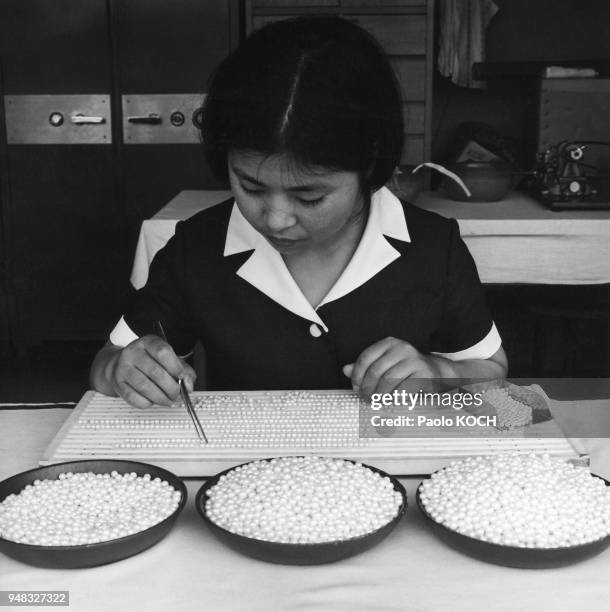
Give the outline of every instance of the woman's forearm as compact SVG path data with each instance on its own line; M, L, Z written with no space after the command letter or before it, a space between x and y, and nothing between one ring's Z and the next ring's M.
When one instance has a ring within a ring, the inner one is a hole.
M495 354L488 359L474 359L459 361L453 361L441 356L435 355L431 356L437 365L440 371L441 378L475 378L488 379L505 378L508 370L508 365L506 356L504 351L501 347Z

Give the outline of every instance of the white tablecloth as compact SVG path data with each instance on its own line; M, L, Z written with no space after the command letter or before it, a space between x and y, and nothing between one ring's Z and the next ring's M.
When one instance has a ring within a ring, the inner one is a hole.
M70 590L70 610L77 612L120 612L134 609L148 612L227 611L395 612L407 610L428 611L506 611L569 612L606 610L609 596L610 550L577 565L554 570L523 570L496 566L475 560L449 548L433 535L414 502L418 478L403 479L410 503L406 515L389 537L371 551L329 566L295 567L269 564L244 557L219 543L203 524L194 507L194 497L202 481L187 481L189 500L174 528L164 540L141 554L110 565L80 570L54 570L29 567L0 554L0 590ZM0 480L36 466L45 448L69 414L69 410L0 410ZM608 438L584 441L592 455L592 470L610 479L610 447ZM601 415L600 435L609 435L608 400L579 402L583 414L592 409ZM565 414L572 419L579 416L570 403L560 402Z
M231 196L231 192L223 190L217 191L182 191L163 208L150 219L143 221L138 239L130 281L137 290L146 284L148 276L148 270L154 256L174 234L177 222L188 218L200 211L223 201Z
M448 200L433 192L423 192L416 201L417 206L458 220L460 231L476 263L482 283L571 284L593 284L610 283L610 211L590 211L580 210L552 211L531 197L514 191L501 201L486 203L471 203Z
M553 212L528 196L515 192L500 202L486 203L464 203L444 199L434 192L424 192L417 199L417 206L458 220L461 233L476 262L483 283L571 284L593 284L610 283L610 211L571 211ZM188 218L197 212L231 196L229 191L182 191L151 219L143 222L136 251L131 278L133 286L139 289L146 283L150 263L155 254L173 234L177 221Z

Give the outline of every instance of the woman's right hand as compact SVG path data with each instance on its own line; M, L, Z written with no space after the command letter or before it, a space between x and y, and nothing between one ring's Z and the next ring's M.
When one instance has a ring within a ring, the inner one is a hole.
M127 346L115 352L107 363L106 376L115 393L137 408L147 408L154 404L169 406L179 398L180 389L177 380L183 378L188 391L193 391L196 374L193 368L176 355L171 346L155 335L147 335L136 340Z

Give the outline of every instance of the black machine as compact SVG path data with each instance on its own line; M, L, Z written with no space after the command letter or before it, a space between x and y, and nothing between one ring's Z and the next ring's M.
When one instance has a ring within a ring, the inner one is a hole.
M588 150L602 146L610 146L610 142L602 141L563 141L556 145L548 146L544 152L539 152L536 157L536 164L530 184L531 190L537 198L554 210L569 209L610 209L610 174L603 172L603 168L585 161Z
M610 78L606 77L590 78L544 78L540 79L536 159L533 178L530 182L533 195L553 210L572 209L610 209L610 126L607 110L610 103Z

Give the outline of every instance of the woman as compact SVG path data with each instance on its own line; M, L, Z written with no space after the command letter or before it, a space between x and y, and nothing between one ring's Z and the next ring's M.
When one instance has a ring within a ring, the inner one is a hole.
M192 389L196 374L181 357L200 339L207 352L209 389L291 389L352 387L365 396L400 388L412 378L453 377L497 378L506 375L507 363L498 333L487 309L474 262L460 238L457 223L402 203L384 187L400 158L403 141L401 101L393 72L379 45L361 28L334 16L275 22L256 32L220 65L212 80L204 108L202 136L208 162L219 178L229 180L234 198L176 225L176 233L151 264L149 279L94 360L90 377L94 388L109 395L119 395L137 407L171 403L178 395L178 377ZM156 320L165 326L169 345L154 334Z

